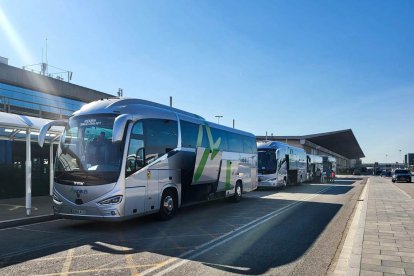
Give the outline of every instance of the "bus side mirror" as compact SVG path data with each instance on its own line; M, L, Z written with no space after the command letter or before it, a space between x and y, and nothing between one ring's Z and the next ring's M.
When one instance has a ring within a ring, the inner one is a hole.
M43 147L44 142L48 131L51 127L56 126L66 126L67 124L67 120L54 120L56 121L52 121L42 126L42 127L40 130L38 137L38 143L40 147Z
M127 114L124 114L117 116L114 122L113 128L112 143L122 141L123 135L124 135L125 127L129 120L130 121L134 121L134 119L132 115Z

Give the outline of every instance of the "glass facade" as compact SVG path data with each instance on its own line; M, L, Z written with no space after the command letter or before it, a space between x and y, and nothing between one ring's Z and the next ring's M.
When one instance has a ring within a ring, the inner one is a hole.
M0 140L0 180L0 199L11 198L25 197L25 142L19 141L12 141ZM40 148L36 143L32 143L32 196L43 196L49 194L49 147L44 148ZM56 152L56 145L54 148L54 155Z
M0 82L0 111L21 114L27 114L45 118L68 117L75 111L81 108L85 104L84 102L52 95L37 91L6 84Z
M75 111L80 109L85 103L85 102L70 99L12 85L0 83L0 111L5 112L49 119L67 118ZM23 141L0 140L0 180L0 199L22 197L25 195L25 151L26 147ZM31 146L32 150L31 154L32 158L32 192L33 196L41 196L49 194L49 147L40 148L36 143L32 142ZM13 135L14 139L25 139L25 131L17 131L12 128L0 128L0 136L7 136ZM53 151L56 153L56 146Z

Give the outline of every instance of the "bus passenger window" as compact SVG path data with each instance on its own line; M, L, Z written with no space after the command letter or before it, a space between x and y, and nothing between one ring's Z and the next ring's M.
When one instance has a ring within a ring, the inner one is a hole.
M148 164L177 147L178 141L178 126L177 122L172 120L158 119L149 119L144 121L145 150L145 164Z

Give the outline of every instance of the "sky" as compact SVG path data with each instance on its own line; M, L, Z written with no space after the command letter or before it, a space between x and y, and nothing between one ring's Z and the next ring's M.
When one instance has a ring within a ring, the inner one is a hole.
M0 55L9 59L9 65L20 67L41 62L47 38L48 64L74 72L72 83L115 95L119 88L123 88L124 96L145 99L168 105L170 95L175 107L203 116L207 120L216 122L216 115L224 116L219 122L230 127L234 118L237 128L259 135L269 134L280 135L303 135L347 129L352 129L366 157L362 162L401 162L405 153L414 151L414 1L339 1L305 0L285 1L203 0L191 1L175 0L127 1L73 0L69 1L11 0L0 0Z

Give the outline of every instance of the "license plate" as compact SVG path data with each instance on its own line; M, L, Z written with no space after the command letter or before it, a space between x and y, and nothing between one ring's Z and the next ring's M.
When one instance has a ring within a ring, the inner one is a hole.
M82 215L86 214L86 210L76 209L71 209L71 213L73 214Z

